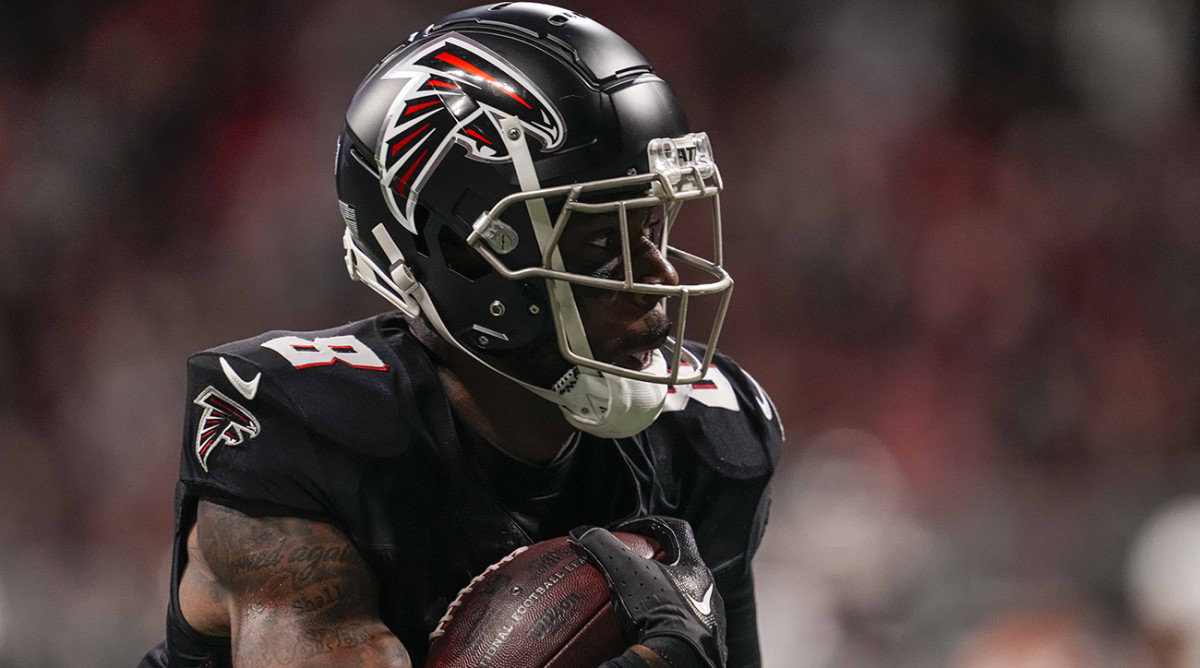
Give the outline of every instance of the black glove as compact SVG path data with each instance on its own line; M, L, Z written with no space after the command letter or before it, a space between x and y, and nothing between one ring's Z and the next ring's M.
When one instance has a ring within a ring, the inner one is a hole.
M725 668L726 658L724 602L716 589L712 574L701 559L690 525L685 520L658 516L651 516L625 521L611 528L616 531L640 534L654 539L666 554L662 562L644 558L627 547L607 530L594 527L578 527L570 532L569 543L580 555L602 572L610 587L617 618L628 641L643 644L649 639L670 637L684 641L694 649L707 668ZM648 645L655 649L673 644L652 642ZM673 657L664 656L670 663Z

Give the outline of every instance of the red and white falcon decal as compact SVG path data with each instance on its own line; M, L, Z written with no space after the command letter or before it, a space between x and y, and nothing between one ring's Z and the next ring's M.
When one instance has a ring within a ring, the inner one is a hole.
M196 455L204 471L208 472L207 459L216 445L238 446L247 439L254 439L261 431L260 422L248 410L210 385L196 397L193 403L204 408L198 424L195 442Z
M394 64L384 78L407 80L388 111L376 156L385 198L393 215L408 231L417 232L413 217L417 194L455 142L465 148L470 159L486 162L507 162L511 160L500 134L499 120L505 117L518 117L525 131L537 139L545 152L559 148L565 139L565 124L559 112L535 85L496 53L462 35L455 32Z

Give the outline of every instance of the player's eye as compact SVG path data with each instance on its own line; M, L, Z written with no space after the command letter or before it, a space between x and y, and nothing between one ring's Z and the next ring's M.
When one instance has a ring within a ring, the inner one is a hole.
M657 244L661 239L663 227L663 220L662 211L658 208L654 208L643 224L642 229L642 236Z
M597 248L604 249L608 248L611 241L618 236L616 232L606 232L589 239L586 244Z
M649 215L643 223L640 230L641 236L656 243L660 237L662 226L662 217L656 209L653 214ZM588 240L586 244L603 250L620 244L620 234L618 229L610 228Z
M660 237L661 227L661 220L650 220L645 223L642 228L642 236L655 242L657 242Z
M587 245L600 249L610 250L613 249L619 249L621 245L621 234L617 226L611 226L599 231L586 242Z

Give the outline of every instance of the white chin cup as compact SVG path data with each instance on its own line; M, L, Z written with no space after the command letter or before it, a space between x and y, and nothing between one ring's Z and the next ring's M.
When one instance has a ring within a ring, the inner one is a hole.
M567 421L576 428L602 438L623 438L633 436L650 426L661 413L668 391L667 384L642 381L604 373L595 374L586 373L579 375L574 386L560 397L559 404ZM665 374L667 369L666 359L657 349L652 355L651 363L647 370Z

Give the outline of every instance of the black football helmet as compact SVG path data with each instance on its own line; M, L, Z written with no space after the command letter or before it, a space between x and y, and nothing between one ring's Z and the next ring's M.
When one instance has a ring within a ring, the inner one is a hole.
M664 385L699 381L710 363L733 284L721 265L720 176L706 134L690 132L676 97L639 53L616 33L574 12L538 3L506 2L457 12L414 34L376 66L359 87L348 110L337 153L336 174L348 270L411 317L423 316L437 332L486 365L488 356L555 341L573 370L552 387L535 389L522 379L513 379L564 406L564 411L585 423L610 409L608 398L565 398L581 379L615 377ZM666 357L646 370L630 370L593 357L571 286L657 295L673 303L675 328ZM567 271L557 245L574 213L614 213L620 217L624 280ZM701 281L678 285L638 282L633 275L627 217L631 210L656 206L664 222L658 245L668 262L693 268ZM681 206L692 199L710 202L714 258L706 259L670 246L669 239ZM715 294L720 301L702 360L682 347L690 298Z

